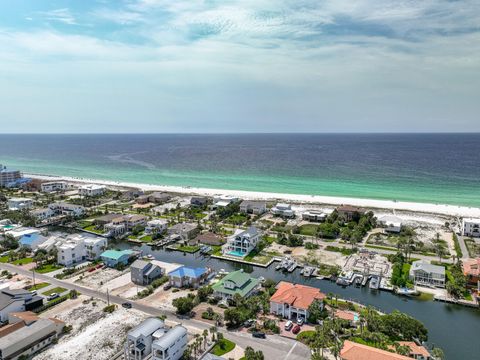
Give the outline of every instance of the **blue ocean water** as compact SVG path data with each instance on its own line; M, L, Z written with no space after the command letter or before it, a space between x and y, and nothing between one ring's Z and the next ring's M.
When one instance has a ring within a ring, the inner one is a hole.
M26 172L72 176L156 184L244 190L355 197L476 206L480 206L480 134L234 134L188 135L173 134L97 135L4 135L0 136L0 163L19 168Z

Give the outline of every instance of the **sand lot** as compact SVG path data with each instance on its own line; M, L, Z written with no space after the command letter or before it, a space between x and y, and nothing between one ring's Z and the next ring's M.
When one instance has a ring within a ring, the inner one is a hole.
M110 359L115 354L122 350L127 331L138 324L148 316L133 309L127 310L120 307L110 315L101 311L106 304L100 300L91 301L85 296L81 296L77 299L67 301L42 314L41 317L55 317L73 326L71 333L61 336L57 344L34 357L37 360L62 360L66 359L87 360L91 359L102 360ZM88 300L88 304L83 302Z
M177 309L172 305L172 301L177 298L187 296L187 294L192 293L192 291L188 289L181 289L177 292L172 292L173 288L165 292L161 286L151 295L142 299L137 301L138 302L147 305L159 308L159 309L164 310L174 311Z

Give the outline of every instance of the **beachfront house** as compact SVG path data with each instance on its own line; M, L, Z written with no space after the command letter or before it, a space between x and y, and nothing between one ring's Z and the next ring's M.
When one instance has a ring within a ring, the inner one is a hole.
M361 208L347 205L343 206L341 206L336 208L337 214L338 212L339 217L343 218L346 222L350 222L356 219L359 219L365 212L365 210Z
M277 203L274 207L272 207L271 211L273 215L285 218L293 218L295 217L295 213L290 204L281 203Z
M267 210L266 202L260 201L253 201L245 200L241 202L240 207L240 212L244 213L245 214L251 214L260 215L266 212Z
M412 262L409 275L411 280L417 285L426 286L445 287L445 267L431 264L424 260L419 260Z
M168 229L168 234L170 235L179 236L182 240L187 241L194 238L200 231L200 230L197 223L179 223L174 225Z
M204 196L193 196L190 200L190 205L192 206L199 207L203 207L208 204L208 198Z
M270 299L270 312L274 314L290 320L296 320L301 318L307 321L309 317L308 307L315 301L319 301L322 307L325 295L317 288L281 281L276 287L276 291Z
M49 204L48 207L53 211L55 216L62 215L74 217L78 217L84 215L86 209L82 206L74 204L63 202L54 202L56 203Z
M203 284L207 281L208 277L211 273L210 269L204 268L191 268L186 266L182 266L168 273L169 283L172 287L183 288L187 287L190 288L197 288Z
M41 318L32 312L29 311L25 312L19 312L11 313L8 320L9 324L0 329L0 349L1 359L30 359L33 355L51 344L56 342L58 336L62 333L65 323L55 318Z
M21 237L19 241L19 245L24 248L28 249L30 251L36 251L40 245L47 241L47 238L42 235L38 233L34 233L30 234L26 234Z
M213 294L216 298L225 300L232 299L236 293L242 297L242 298L246 298L258 292L260 288L260 280L255 278L251 277L242 270L234 271L229 273L224 277L216 283L212 285L214 292Z
M187 329L180 325L178 325L165 332L157 334L159 335L154 334L155 341L154 339L152 346L152 360L179 360L182 358L187 346L188 338Z
M398 217L394 216L383 216L378 219L378 224L379 224L385 227L385 231L387 232L394 233L400 233L402 228L402 219Z
M122 265L127 266L131 258L133 258L136 254L136 252L129 250L108 250L99 255L105 265L113 268Z
M27 209L29 209L33 207L33 199L27 198L11 198L9 199L8 200L8 209L12 211Z
M151 220L146 223L145 234L160 234L166 231L168 227L168 221L165 219L153 219L155 220Z
M231 204L235 203L239 201L238 197L237 197L230 195L215 195L213 199L213 204L211 207L214 209L221 207L226 207Z
M27 290L19 289L12 289L7 288L0 290L0 323L7 323L9 314L15 312L19 312L33 310L38 308L43 305L43 297L35 295L31 292Z
M325 213L321 211L315 210L308 210L302 213L302 219L306 221L313 222L324 222L326 219L328 215Z
M22 174L19 170L7 168L7 167L0 164L0 187L7 187L15 183L22 178Z
M88 184L86 185L81 185L78 190L79 195L88 197L99 196L104 194L106 190L106 186L102 185L92 184Z
M162 333L166 331L165 325L163 321L157 318L148 318L132 329L128 331L126 343L124 349L125 359L130 360L142 360L151 356L153 340L155 340L153 335L156 333Z
M64 181L56 181L52 182L49 182L41 183L41 191L44 192L51 192L64 191L68 189L68 183Z
M162 276L163 274L163 269L159 266L153 263L142 260L135 260L130 267L131 271L131 281L135 284L145 286L149 285L152 281Z
M480 218L464 218L463 221L463 236L476 237L480 237Z
M255 249L260 239L260 235L257 229L253 226L245 230L237 229L233 235L227 238L227 243L223 247L223 253L224 255L240 257L242 258L246 256Z

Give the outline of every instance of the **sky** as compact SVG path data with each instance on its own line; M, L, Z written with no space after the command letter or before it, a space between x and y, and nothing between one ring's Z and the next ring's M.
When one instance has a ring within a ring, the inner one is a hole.
M303 132L480 132L480 0L140 0L94 1L38 0L1 0L0 5L0 133L121 133Z

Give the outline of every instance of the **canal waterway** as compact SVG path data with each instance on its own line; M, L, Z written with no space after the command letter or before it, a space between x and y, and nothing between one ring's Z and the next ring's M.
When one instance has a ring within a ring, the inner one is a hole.
M319 288L322 292L338 294L340 298L351 300L366 305L370 305L383 312L390 312L394 310L398 310L416 318L424 323L429 332L429 344L441 347L444 351L447 359L451 360L458 359L478 359L480 351L480 310L461 306L433 301L424 301L412 298L400 297L389 292L379 291L371 291L368 287L358 288L352 286L344 288L330 281L303 277L298 269L291 273L285 273L275 270L275 263L266 268L241 264L230 261L202 256L200 253L191 254L168 250L151 248L150 246L144 245L134 249L142 251L144 255L151 254L159 261L172 262L196 267L207 266L217 270L223 269L230 271L242 269L255 277L262 277L278 281L283 280L307 285ZM132 248L131 244L119 244L119 248Z

